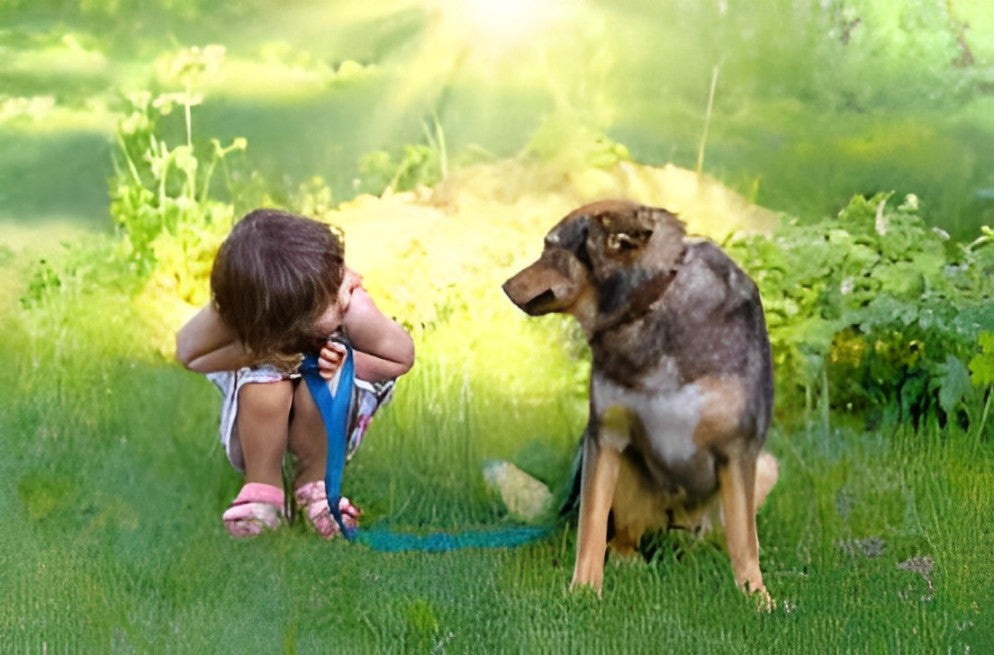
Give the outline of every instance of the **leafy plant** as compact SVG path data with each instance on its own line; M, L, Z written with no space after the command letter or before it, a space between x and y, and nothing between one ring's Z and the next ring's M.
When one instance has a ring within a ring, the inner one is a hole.
M62 286L61 278L53 266L48 260L43 258L38 261L34 268L33 272L25 290L19 299L23 308L29 309L41 303L43 299Z
M974 385L985 390L986 398L976 433L982 435L994 396L994 332L984 332L979 335L978 341L981 351L972 358L969 363L970 379Z
M111 217L124 234L126 251L142 270L148 270L155 260L154 242L162 233L177 234L186 226L219 223L230 226L231 208L208 198L213 171L231 152L244 150L247 144L244 138L237 138L225 147L217 139L212 139L205 169L201 171L201 162L190 143L171 148L156 133L156 112L167 113L172 99L160 95L153 100L149 93L131 95L132 111L120 124L117 135L125 167L117 166L117 176L111 182Z
M111 182L111 217L124 233L126 250L141 271L149 271L156 258L154 243L161 234L177 235L192 226L217 225L223 229L230 226L232 210L229 206L210 199L211 179L218 165L225 166L225 159L233 152L246 150L247 141L239 136L225 147L216 139L211 139L206 152L195 150L192 133L192 107L203 103L203 96L194 90L199 75L217 66L225 51L219 45L202 48L188 48L160 61L159 66L169 73L169 77L181 85L183 90L155 95L146 91L129 94L125 99L127 106L116 133L118 156L115 160L116 175ZM162 134L161 118L170 114L176 106L182 107L185 143L170 148Z
M224 146L216 138L195 146L192 131L192 108L204 100L194 89L199 74L215 65L224 50L210 47L185 49L176 54L170 71L183 90L156 94L143 90L124 97L125 108L116 131L115 175L109 181L111 201L110 212L120 237L116 242L95 238L76 244L63 244L65 251L58 257L39 261L34 267L20 301L25 310L49 306L48 300L59 297L60 312L112 290L136 298L135 307L157 334L153 341L175 328L174 316L206 301L206 281L215 250L230 227L234 211L231 203L212 198L212 177L219 166L228 178L227 157L248 145L241 137ZM168 131L163 119L177 107L182 107L185 142L172 147L164 133ZM42 311L38 320L45 321Z
M956 243L940 230L928 228L918 214L917 198L909 196L897 208L889 209L890 194L878 194L870 198L856 196L835 218L803 226L794 221L783 223L770 238L754 236L733 241L729 250L755 278L764 300L782 399L789 407L801 403L810 412L816 405L879 419L917 420L930 415L942 420L955 416L962 401L969 399L973 390L966 382L965 366L981 330L994 327L994 282L990 278L994 257L989 230L971 244Z
M356 183L357 191L379 196L385 192L399 192L412 190L419 186L431 186L443 180L448 174L448 156L444 132L437 117L433 117L431 127L424 121L422 125L425 139L424 143L410 144L404 145L397 161L394 154L384 150L379 150L368 153L361 158L359 165L360 175Z
M531 157L554 164L563 170L581 170L591 167L610 170L622 161L629 161L631 157L627 148L601 132L588 126L576 117L567 113L563 113L547 118L533 134L523 153L527 157Z

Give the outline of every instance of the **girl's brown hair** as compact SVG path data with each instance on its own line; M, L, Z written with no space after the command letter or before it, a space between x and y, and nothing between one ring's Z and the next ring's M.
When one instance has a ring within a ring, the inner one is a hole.
M257 209L248 214L236 224L217 252L211 273L210 283L213 303L223 321L233 330L256 362L288 367L298 360L297 354L308 349L316 336L312 331L315 321L335 299L343 278L344 249L341 241L329 225L311 219L272 209Z

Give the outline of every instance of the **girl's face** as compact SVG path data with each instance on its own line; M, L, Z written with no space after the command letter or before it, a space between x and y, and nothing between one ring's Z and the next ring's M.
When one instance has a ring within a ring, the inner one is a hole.
M341 327L344 318L348 310L353 291L361 285L361 278L355 271L346 267L343 274L343 280L335 300L330 304L318 318L314 325L315 333L323 340Z

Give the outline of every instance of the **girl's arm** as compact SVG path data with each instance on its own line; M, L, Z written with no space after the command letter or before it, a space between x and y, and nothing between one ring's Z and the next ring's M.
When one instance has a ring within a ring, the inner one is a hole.
M222 320L213 306L207 305L196 314L178 331L176 341L176 358L182 365L191 370L202 373L221 371L234 371L251 363L247 352L231 329Z
M360 286L353 291L349 306L343 318L342 326L354 348L356 377L372 382L381 381L396 378L405 373L414 365L414 346L412 338L404 328L380 312L367 292Z
M365 290L359 287L353 291L348 308L342 320L342 327L353 343L357 378L373 382L396 378L408 371L414 363L414 342L404 328L381 313ZM253 363L247 351L238 340L234 332L223 322L213 306L207 305L191 318L177 333L176 346L176 358L186 368L198 372L233 371ZM328 377L334 372L329 370Z

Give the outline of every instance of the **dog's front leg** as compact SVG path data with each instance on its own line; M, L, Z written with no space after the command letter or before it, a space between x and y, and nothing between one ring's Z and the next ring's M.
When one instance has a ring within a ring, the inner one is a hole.
M763 581L759 564L757 535L755 517L756 513L755 496L756 458L745 454L735 454L718 471L727 545L737 585L748 593L756 593L767 608L773 605Z
M587 585L592 586L600 596L602 586L607 537L607 522L617 483L620 464L620 453L616 444L625 442L628 437L628 412L619 406L611 406L600 418L600 425L595 434L589 431L584 441L576 559L573 577L570 588Z

